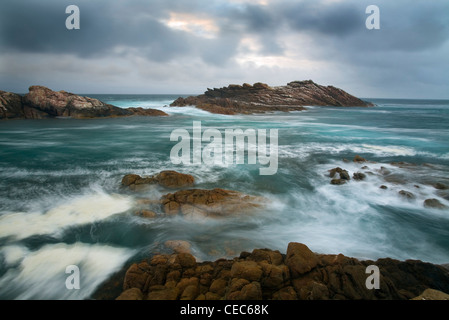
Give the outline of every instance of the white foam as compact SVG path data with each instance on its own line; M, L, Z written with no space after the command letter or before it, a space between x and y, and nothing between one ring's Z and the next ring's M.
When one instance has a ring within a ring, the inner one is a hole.
M65 228L75 225L81 225L105 219L113 215L126 211L132 207L132 198L118 195L110 195L101 193L82 196L69 200L65 203L62 203L44 213L37 212L33 213L28 213L20 212L7 214L0 217L0 237L5 237L10 236L17 239L22 239L34 235L54 234L56 235Z
M15 265L22 261L29 251L24 247L17 245L11 245L1 248L0 252L4 258L6 264L10 266L11 265Z
M0 280L0 286L2 289L2 295L6 295L10 294L15 297L7 297L21 300L28 299L83 299L87 298L91 295L98 285L102 283L110 274L118 270L131 255L135 253L132 249L118 248L102 245L91 245L78 243L71 245L63 244L47 245L36 251L29 253L22 261L19 267L10 269ZM65 281L70 274L65 274L66 268L68 265L75 265L79 267L80 273L80 290L68 290L65 285Z

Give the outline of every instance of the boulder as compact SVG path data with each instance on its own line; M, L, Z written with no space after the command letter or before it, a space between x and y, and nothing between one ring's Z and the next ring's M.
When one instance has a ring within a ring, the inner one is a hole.
M150 270L150 266L146 262L142 262L138 264L133 264L127 271L125 275L123 287L124 291L125 290L133 288L137 288L141 290L143 289L149 275Z
M129 289L124 291L120 296L115 299L117 300L143 300L143 295L140 289L136 288L131 288Z
M260 265L253 261L244 261L240 262L237 262L232 265L231 272L231 277L234 278L239 278L244 279L250 281L259 281L263 274L263 271Z
M358 181L365 180L366 178L366 174L358 172L353 174L353 179Z
M332 179L330 183L333 185L341 185L346 184L347 180L339 179Z
M368 161L367 160L358 155L356 155L353 160L353 162L359 163L363 163Z
M446 185L441 183L437 183L433 186L437 189L440 190L445 190L449 189L449 187Z
M442 209L444 209L449 208L443 204L437 199L426 199L424 202L424 207L429 208Z
M329 176L330 178L334 178L337 173L338 173L341 180L350 180L350 176L347 170L345 170L339 167L332 169L327 172L329 172Z
M176 288L167 288L163 287L165 288L158 288L158 290L154 290L148 293L147 298L147 300L176 300L180 294L178 289Z
M136 215L141 217L144 218L150 219L155 218L157 217L157 213L153 212L155 211L147 210L141 210L137 212L136 211Z
M412 200L415 199L415 195L413 193L403 190L402 190L398 192L400 196L408 200Z
M304 244L291 242L288 246L287 251L287 255L285 260L285 264L289 267L291 275L293 278L301 275L310 271L317 266L318 260L315 254Z

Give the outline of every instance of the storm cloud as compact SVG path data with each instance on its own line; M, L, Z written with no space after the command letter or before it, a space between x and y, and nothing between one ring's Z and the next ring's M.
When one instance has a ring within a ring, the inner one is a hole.
M0 90L26 92L28 86L35 84L46 85L56 90L62 89L81 93L198 93L209 87L238 83L262 81L274 85L281 85L294 80L312 79L323 84L333 84L361 97L449 98L449 40L449 3L443 0L427 1L351 1L326 0L310 1L269 0L251 1L194 0L164 1L160 0L98 1L74 0L48 1L2 0L0 6ZM65 8L70 4L78 5L81 13L81 30L67 30ZM380 8L381 30L366 30L366 7L374 3Z

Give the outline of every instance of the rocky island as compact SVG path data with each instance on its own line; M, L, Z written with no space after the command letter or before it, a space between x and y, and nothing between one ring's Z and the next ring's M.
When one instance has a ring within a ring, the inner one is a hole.
M252 85L246 83L242 85L229 85L229 87L209 89L203 94L198 96L192 96L185 98L180 97L170 105L180 107L193 105L200 109L214 113L231 115L234 114L248 114L278 111L288 112L289 111L300 111L305 110L304 106L328 106L351 107L363 107L374 106L370 103L359 99L340 89L333 86L324 86L317 84L311 80L305 81L294 81L289 83L285 86L271 87L263 83L256 83Z
M141 116L168 116L162 111L153 109L133 108L126 109L117 107L89 97L84 97L63 91L55 92L48 88L41 86L30 86L29 93L23 96L15 93L0 91L0 119L38 119L62 117L69 117L78 119L89 118L112 117L118 117L138 115Z

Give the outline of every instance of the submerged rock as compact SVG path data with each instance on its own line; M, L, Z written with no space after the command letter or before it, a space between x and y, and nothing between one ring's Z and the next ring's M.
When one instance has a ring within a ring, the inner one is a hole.
M187 217L223 217L250 211L261 206L264 200L263 198L248 195L235 191L215 188L211 190L199 189L194 189L184 190L171 194L164 195L161 199L163 210L167 215L174 215L181 214Z
M350 180L350 176L347 170L345 170L339 167L332 169L328 171L329 173L329 177L334 178L337 173L339 174L340 179L345 180Z
M240 257L229 260L220 259L214 262L198 262L190 253L154 256L151 260L132 265L127 271L124 280L123 291L117 299L122 300L136 300L141 299L156 300L160 299L169 300L181 299L188 300L256 300L260 299L307 300L347 299L352 300L406 300L414 298L419 299L446 299L449 291L449 271L441 266L414 260L400 261L388 258L375 261L362 261L342 255L313 253L306 245L299 243L289 243L286 256L269 249L257 249L250 253L242 253ZM366 289L367 269L370 265L378 266L380 273L380 288L376 290ZM440 291L430 291L426 289L432 289Z
M440 190L445 190L449 189L449 187L446 185L441 183L437 183L433 186L437 189Z
M444 209L449 208L443 204L437 199L426 199L424 202L424 207L429 208L442 209Z
M296 81L288 83L286 86L272 87L262 83L256 83L252 86L248 84L241 85L229 85L228 87L209 89L203 94L198 96L192 96L185 98L180 97L170 105L180 107L193 105L199 108L213 113L228 114L243 114L260 113L278 111L296 111L305 110L304 105L325 106L372 106L372 104L361 100L351 95L340 89L330 86L321 86L308 79L308 81Z
M366 178L366 174L358 172L353 174L353 179L355 180L362 181L360 180L365 180Z
M402 190L398 192L400 196L409 200L415 199L416 198L414 194L410 192L403 190Z
M191 253L191 245L188 241L178 240L169 240L164 243L165 247L172 249L174 253Z
M353 162L359 163L363 163L368 161L367 160L358 155L356 155L353 160Z

